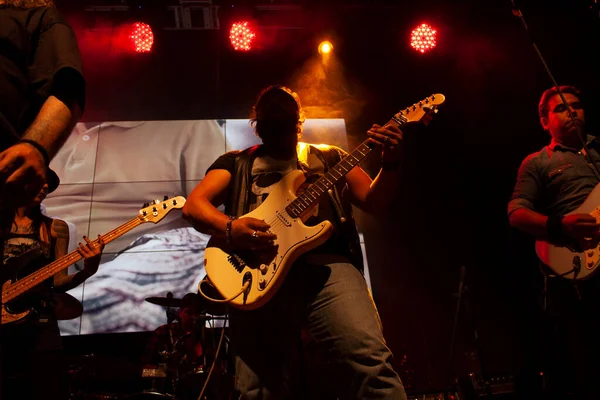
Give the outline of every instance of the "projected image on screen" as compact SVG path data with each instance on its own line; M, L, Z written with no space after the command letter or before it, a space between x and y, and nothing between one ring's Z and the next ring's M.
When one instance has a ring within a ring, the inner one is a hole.
M65 220L70 226L70 251L74 250L84 234L93 239L118 227L137 216L144 203L180 196L186 197L204 176L206 170L218 156L227 151L246 148L259 142L247 120L190 120L186 121L154 121L79 123L51 164L62 180L59 188L48 197L43 204L47 215ZM152 330L167 321L166 308L144 301L149 297L164 297L169 292L181 299L186 293L197 292L197 284L204 277L203 254L209 237L194 230L181 216L181 210L175 208L157 223L144 223L106 245L99 270L95 275L69 293L81 301L85 311L80 318L60 322L61 333L65 335ZM345 126L343 119L306 120L303 140L310 143L329 143L348 150ZM73 265L70 269L82 269L82 262Z

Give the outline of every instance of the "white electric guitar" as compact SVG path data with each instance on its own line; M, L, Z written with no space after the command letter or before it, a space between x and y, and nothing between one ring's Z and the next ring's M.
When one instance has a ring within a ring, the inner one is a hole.
M77 250L63 256L49 264L25 277L14 282L10 281L5 282L2 287L1 308L1 325L20 321L30 314L31 310L13 313L10 310L10 302L23 295L42 282L78 261L82 259L82 257ZM137 216L115 229L100 237L107 244L138 226L144 223L151 222L156 223L163 219L171 210L183 208L186 199L180 195L163 201L155 200L148 206L140 210ZM96 243L100 238L91 242Z
M236 308L249 310L259 308L271 299L281 285L294 261L302 254L324 243L330 236L333 230L332 222L324 221L314 226L306 226L304 222L321 197L363 159L369 154L375 145L370 140L366 140L308 188L296 197L297 190L305 180L304 173L300 170L293 171L284 176L274 187L265 201L255 210L242 216L265 220L270 226L270 231L278 236L272 251L262 252L240 251L229 246L222 240L211 238L206 248L204 264L208 278L222 296ZM435 94L397 113L385 126L394 125L402 127L410 123L421 122L427 123L439 105L446 101L443 94Z
M554 273L568 279L586 279L593 275L600 264L600 245L582 251L571 246L560 246L554 245L542 240L537 240L535 246L537 255L542 262L553 270ZM569 214L588 213L600 222L600 183L592 191L580 206ZM581 243L583 249L585 244Z

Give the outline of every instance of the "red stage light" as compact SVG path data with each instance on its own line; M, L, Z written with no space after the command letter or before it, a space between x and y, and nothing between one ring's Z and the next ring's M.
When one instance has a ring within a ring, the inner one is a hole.
M432 49L436 46L436 35L437 31L427 24L423 23L413 30L411 34L411 47L420 52L424 53Z
M135 51L140 53L145 52L149 52L152 47L154 39L152 29L147 23L137 22L133 24L131 32L129 37L133 44Z
M253 41L256 35L249 22L245 21L240 21L232 24L230 31L230 41L232 45L235 50L243 51L247 51L251 50Z

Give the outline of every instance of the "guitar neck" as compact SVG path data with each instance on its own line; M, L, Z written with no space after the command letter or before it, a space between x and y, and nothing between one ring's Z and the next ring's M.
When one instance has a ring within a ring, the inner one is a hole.
M320 198L340 180L353 168L357 165L376 147L375 143L367 139L333 167L286 207L286 211L292 218L296 218L308 209L312 207ZM385 126L393 125L400 127L406 124L406 120L400 115L391 119Z
M76 249L33 273L11 284L2 294L2 302L5 303L10 301L66 268L83 258ZM124 224L93 241L92 244L96 244L101 239L107 244L133 229L146 221L139 216L132 219Z

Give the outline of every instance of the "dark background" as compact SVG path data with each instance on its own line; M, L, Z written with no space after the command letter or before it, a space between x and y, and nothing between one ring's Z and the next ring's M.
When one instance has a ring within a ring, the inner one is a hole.
M437 390L448 386L456 376L480 372L481 365L471 323L476 322L485 365L490 373L533 377L539 370L536 362L542 330L539 321L540 281L532 241L507 227L506 208L520 161L550 141L536 117L539 97L553 83L532 44L533 39L559 84L575 84L585 93L588 106L586 116L593 130L598 126L596 91L600 90L599 65L594 56L598 49L600 18L592 0L550 1L525 0L517 3L525 17L529 32L514 14L511 0L462 0L384 1L212 2L219 7L220 30L180 30L160 29L174 22L165 7L176 2L60 0L56 3L74 26L79 39L88 87L85 121L246 118L259 90L270 84L285 84L298 91L310 117L344 116L353 147L366 138L365 133L372 123L385 123L396 111L434 93L444 93L447 102L428 128L407 129L402 181L392 209L381 218L359 215L365 236L374 295L383 321L387 341L395 355L394 364L410 391ZM154 28L155 42L151 54L130 54L108 39L116 36L121 22L147 20ZM249 53L234 52L228 43L229 23L240 14L250 17L259 25L259 49ZM409 31L423 21L438 28L438 45L434 51L425 55L414 52L408 45ZM68 347L122 353L127 334L107 337L65 338ZM461 266L465 267L470 309L461 306L453 361L448 365ZM334 43L334 58L328 68L321 67L315 47L326 36ZM88 6L113 4L130 6L129 11L85 11ZM377 171L378 159L374 155L363 165L371 174Z

